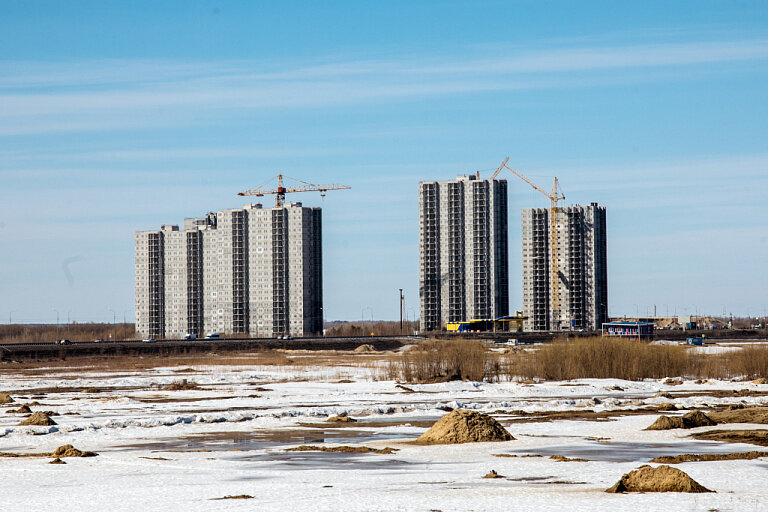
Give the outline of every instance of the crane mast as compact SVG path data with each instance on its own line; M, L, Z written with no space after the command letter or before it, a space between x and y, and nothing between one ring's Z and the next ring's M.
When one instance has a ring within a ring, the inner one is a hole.
M505 168L524 181L536 190L550 199L550 209L549 213L550 229L550 291L552 298L551 327L557 327L559 331L559 282L558 259L557 221L558 205L558 201L565 199L565 195L558 191L558 178L554 177L552 192L548 192L534 183L523 174L512 168L507 165L509 158L508 156L496 170L492 175L491 180L495 179L501 171Z
M324 197L326 192L330 190L337 190L350 189L349 186L334 184L313 184L285 176L282 174L277 174L277 187L269 189L263 188L276 178L273 178L268 182L254 189L238 193L239 196L255 196L260 197L273 194L275 195L275 207L279 208L285 203L285 193L291 193L317 191L321 192L321 197ZM288 178L304 184L286 188L283 182L283 178Z

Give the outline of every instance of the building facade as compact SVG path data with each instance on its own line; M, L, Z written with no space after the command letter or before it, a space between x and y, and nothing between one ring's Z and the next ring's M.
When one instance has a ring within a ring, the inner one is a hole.
M307 208L298 203L289 203L277 208L265 209L259 204L211 213L201 218L185 219L183 231L177 226L163 226L160 230L137 232L135 236L135 272L136 330L144 336L176 338L189 334L202 335L208 333L239 334L268 337L287 335L297 336L321 333L323 328L322 301L322 221L320 208Z
M447 323L494 318L508 314L509 306L507 217L507 180L481 180L477 175L466 175L447 182L419 182L420 309L421 331L443 330Z
M522 278L524 314L529 317L525 329L539 331L571 329L583 329L598 330L608 319L606 218L606 209L593 202L590 206L558 207L556 220L557 250L558 307L555 309L552 295L550 217L550 210L546 208L526 209L522 211Z

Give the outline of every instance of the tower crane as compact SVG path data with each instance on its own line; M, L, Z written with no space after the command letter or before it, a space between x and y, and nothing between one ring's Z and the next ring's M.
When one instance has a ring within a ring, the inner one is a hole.
M492 175L491 180L495 179L501 171L505 168L530 185L530 186L550 199L550 212L549 216L550 224L550 273L552 302L551 323L551 327L555 327L559 328L559 283L558 260L557 221L558 201L566 198L563 193L558 191L558 178L554 177L553 187L550 193L537 185L521 173L507 165L509 158L508 156L496 170Z
M274 194L276 195L275 206L277 208L281 207L284 202L286 193L317 191L321 192L321 197L324 197L326 192L330 190L338 190L349 189L352 187L336 184L313 184L279 174L277 176L277 188L266 189L266 186L276 178L272 178L266 183L254 189L238 193L239 196L255 196L259 197ZM287 178L304 184L286 188L283 183L283 178Z

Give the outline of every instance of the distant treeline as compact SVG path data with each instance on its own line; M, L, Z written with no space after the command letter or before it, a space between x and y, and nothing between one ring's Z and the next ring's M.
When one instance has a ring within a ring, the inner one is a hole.
M98 339L110 340L137 339L134 323L120 323L116 324L100 323L72 323L55 325L32 325L20 324L0 325L0 343L23 343L46 342L54 341L58 339L69 339L73 341L92 341Z

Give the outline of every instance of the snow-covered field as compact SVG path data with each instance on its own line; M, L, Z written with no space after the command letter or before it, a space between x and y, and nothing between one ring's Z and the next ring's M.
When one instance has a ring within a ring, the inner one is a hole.
M589 511L600 510L767 510L766 459L687 463L676 466L716 494L609 494L602 492L627 472L660 455L761 450L756 446L699 441L687 437L692 431L745 427L728 425L693 430L643 431L660 414L619 415L592 421L572 419L538 422L522 413L585 410L621 412L671 402L684 409L733 403L762 404L768 397L686 395L717 390L768 390L768 385L722 382L669 386L660 381L587 380L531 384L460 382L409 386L415 393L396 386L396 381L375 379L379 373L369 365L335 367L264 367L198 366L180 372L178 368L109 372L73 369L34 374L5 372L0 379L0 391L9 391L16 402L2 407L9 410L27 402L33 410L53 410L57 426L18 427L23 415L0 413L0 452L48 452L65 443L100 454L95 458L66 458L66 465L50 465L47 458L0 458L0 511L235 510L528 510ZM494 414L517 440L506 442L457 445L421 446L409 443L449 408L466 408ZM292 447L309 444L391 447L399 450L390 455L284 451ZM162 387L183 377L200 385L198 390L164 391ZM327 417L343 412L359 420L355 423L326 423ZM558 462L549 458L552 453L589 460L585 462ZM482 479L492 468L506 478ZM544 455L539 457L497 457L493 454ZM253 499L215 499L235 495L251 495ZM672 399L653 396L666 390L674 394Z

